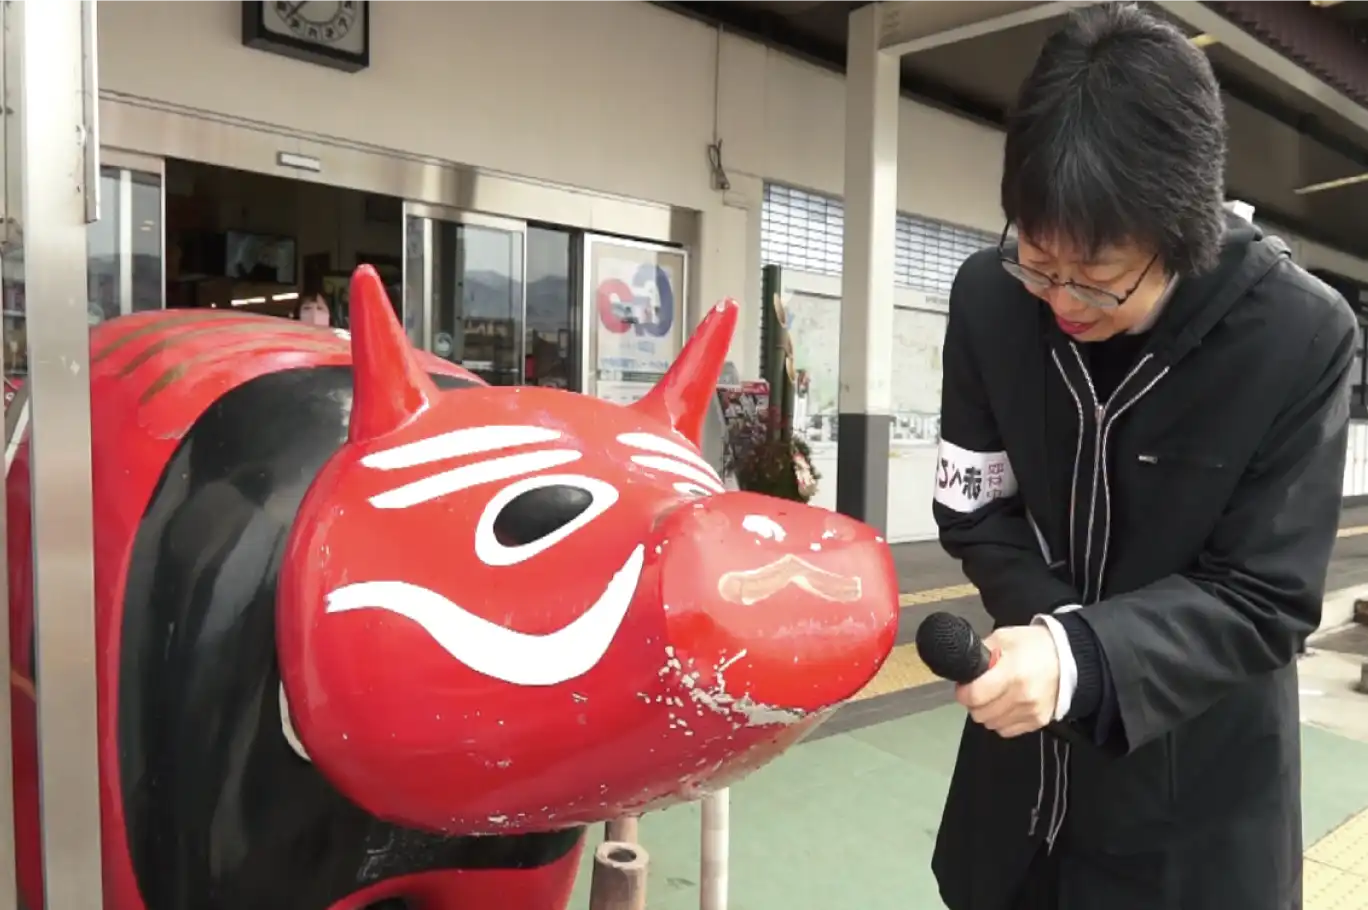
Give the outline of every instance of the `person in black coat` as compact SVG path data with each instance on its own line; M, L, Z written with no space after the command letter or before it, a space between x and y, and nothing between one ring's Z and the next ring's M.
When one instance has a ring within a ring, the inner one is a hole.
M942 896L950 910L1291 910L1301 907L1300 750L1296 653L1319 622L1326 574L1339 518L1357 322L1343 298L1292 262L1286 246L1225 205L1223 104L1209 62L1175 27L1128 4L1103 4L1078 12L1047 41L1008 121L1001 195L1007 221L1000 243L965 262L952 289L945 347L940 449L934 508L943 547L961 563L994 621L995 666L956 693L969 712L932 862Z

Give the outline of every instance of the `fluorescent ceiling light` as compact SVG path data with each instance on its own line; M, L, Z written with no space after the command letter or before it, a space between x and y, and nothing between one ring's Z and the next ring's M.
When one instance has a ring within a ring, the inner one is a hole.
M1294 193L1298 195L1306 195L1354 185L1361 183L1368 182L1368 172L1364 172L1355 175L1305 186L1295 189Z
M1310 0L1310 5L1323 8L1335 6L1342 2L1342 0Z

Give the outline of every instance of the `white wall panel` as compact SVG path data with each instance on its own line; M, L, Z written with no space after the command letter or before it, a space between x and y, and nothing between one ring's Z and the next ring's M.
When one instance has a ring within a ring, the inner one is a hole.
M372 7L372 65L366 72L349 74L245 48L240 41L240 3L223 1L187 3L125 1L100 5L100 81L107 92L562 184L689 208L703 213L693 281L701 302L734 295L747 304L734 356L744 376L758 371L761 200L766 180L836 195L842 191L845 118L842 77L790 56L642 2L384 2ZM1002 139L998 131L904 99L900 104L898 210L994 234L1001 229L998 193ZM1368 264L1296 237L1288 237L1300 262L1368 281ZM705 147L719 136L731 189L725 194L713 188ZM907 458L892 467L891 487L914 491L927 475ZM1363 468L1345 480L1368 493L1368 432L1367 428L1355 437ZM890 503L890 519L920 528L921 519ZM834 463L822 493L834 493ZM1289 161L1275 148L1269 159Z
M742 38L717 32L705 25L642 2L384 2L372 6L372 64L367 71L349 74L242 47L238 2L166 3L125 0L100 5L101 86L107 92L607 193L686 207L704 213L695 284L704 303L729 294L753 305L759 295L758 229L764 179L840 194L843 176L844 86L841 76ZM904 99L901 105L899 209L991 232L999 229L997 189L1002 141L998 132ZM759 312L748 305L736 351L744 375L758 371ZM719 135L731 190L725 195L712 187L705 147ZM149 46L148 35L175 36Z

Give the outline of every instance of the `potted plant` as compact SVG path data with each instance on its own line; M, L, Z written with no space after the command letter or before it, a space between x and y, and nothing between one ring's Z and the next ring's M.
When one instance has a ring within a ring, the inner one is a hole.
M820 475L812 466L811 453L806 441L792 434L776 408L752 405L735 408L728 416L728 441L725 458L725 470L734 477L740 489L803 503L809 501L815 493Z

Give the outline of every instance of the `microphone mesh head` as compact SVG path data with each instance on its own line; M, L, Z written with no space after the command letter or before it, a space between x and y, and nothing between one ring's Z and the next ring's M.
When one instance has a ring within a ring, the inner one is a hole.
M919 626L916 635L916 646L921 659L931 671L942 678L958 683L968 683L982 675L988 668L989 663L986 650L977 634L964 618L939 611L930 615Z

